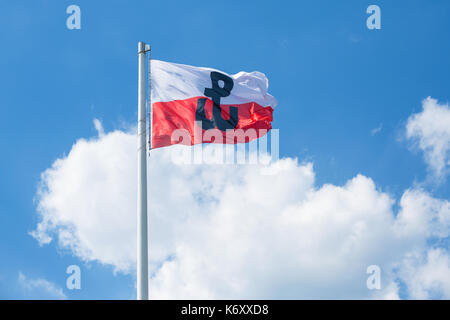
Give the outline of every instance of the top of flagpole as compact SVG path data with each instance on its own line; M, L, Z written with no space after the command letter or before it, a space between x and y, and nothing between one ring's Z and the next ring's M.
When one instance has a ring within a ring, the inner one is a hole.
M151 51L151 47L150 44L146 44L145 42L138 42L138 54L149 52Z

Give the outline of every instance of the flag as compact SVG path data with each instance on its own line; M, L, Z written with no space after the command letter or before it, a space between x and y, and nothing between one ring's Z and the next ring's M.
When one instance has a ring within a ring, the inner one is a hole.
M268 93L268 78L262 73L257 71L251 72L241 72L231 75L215 69L191 66L166 62L157 60L151 60L151 98L152 108L151 131L151 148L158 148L175 144L193 145L200 143L227 143L232 144L252 141L264 135L272 128L273 112L277 102L275 98Z

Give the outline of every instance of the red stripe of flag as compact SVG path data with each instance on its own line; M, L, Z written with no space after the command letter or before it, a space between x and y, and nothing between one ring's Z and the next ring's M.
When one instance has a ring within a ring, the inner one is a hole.
M225 105L220 105L222 118L228 121L230 117L229 110L230 106L238 108L238 121L235 129L231 131L238 137L230 139L229 134L227 140L227 132L218 130L221 135L221 139L211 140L201 139L206 131L203 127L200 135L200 128L196 123L196 117L197 103L198 99L206 99L205 108L205 114L207 119L212 119L213 115L213 104L212 100L206 97L195 97L187 99L153 103L152 144L152 148L158 148L175 144L193 145L199 143L224 143L231 144L247 142L254 140L263 136L272 128L271 123L273 119L273 107L264 107L254 102L250 102L241 104ZM175 140L172 135L176 129L185 129L191 138L184 141Z

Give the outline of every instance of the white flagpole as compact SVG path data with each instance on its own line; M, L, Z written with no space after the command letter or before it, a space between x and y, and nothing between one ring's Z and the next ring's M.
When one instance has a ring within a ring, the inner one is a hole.
M146 97L145 92L146 88L145 75L145 62L146 52L145 43L139 41L138 46L138 59L139 63L138 80L138 187L137 220L137 300L148 300L148 250L147 219L147 160L146 137Z

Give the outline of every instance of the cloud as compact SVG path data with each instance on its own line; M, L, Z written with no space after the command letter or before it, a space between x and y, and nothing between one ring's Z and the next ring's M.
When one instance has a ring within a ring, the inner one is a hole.
M64 300L68 297L64 294L62 289L53 283L47 280L42 278L32 279L27 278L23 273L19 272L18 279L18 283L24 291L25 297L27 299L37 299L42 300L46 299L59 300Z
M96 119L94 119L94 126L97 131L97 132L100 137L104 136L104 129L100 120Z
M446 201L435 199L421 189L412 189L406 191L403 195L400 201L401 210L400 211L397 218L397 232L404 236L411 236L421 238L440 238L444 239L449 237L450 227L450 203Z
M449 172L450 160L450 108L448 104L439 104L437 100L429 97L422 102L423 109L421 112L411 115L408 120L406 127L406 136L413 141L416 146L424 153L425 160L428 165L430 170L436 178L442 179Z
M383 125L381 122L380 125L377 127L371 130L371 136L373 136L380 132L382 129Z
M38 210L42 218L35 231L31 233L41 244L49 243L55 235L61 247L70 249L74 254L86 261L97 260L105 264L111 264L118 270L130 270L135 263L136 245L134 241L130 242L130 238L136 231L135 223L136 201L136 185L135 181L136 169L136 140L134 136L120 131L116 131L105 135L101 135L97 138L89 141L81 139L73 146L66 158L56 160L51 168L42 173L42 184L39 188L37 196L39 200Z
M409 288L410 297L416 299L428 299L433 298L450 299L450 257L447 250L440 248L427 250L427 252L418 257L407 257L404 262L404 267L402 268L400 276Z
M176 146L152 151L149 161L149 220L151 277L150 292L152 298L275 298L361 298L399 298L399 283L407 285L406 297L416 297L416 287L431 288L426 274L437 269L445 270L434 277L446 284L449 267L441 260L423 260L431 240L445 240L449 232L450 207L448 201L433 198L421 189L406 189L399 203L399 212L393 210L395 199L378 188L371 178L358 174L341 186L329 184L316 186L313 165L290 158L281 159L268 166L248 165L178 165L171 161L172 152L187 147ZM136 260L136 153L137 137L129 132L113 131L88 140L81 139L76 142L68 155L58 160L42 174L42 182L37 195L40 221L32 235L43 245L57 238L59 245L86 261L94 260L114 267L117 272L134 273ZM371 291L366 288L367 266L376 264L382 269L382 291ZM433 287L428 298L447 296L445 285ZM418 283L409 278L418 273L422 275ZM216 145L209 145L205 148L221 148Z

